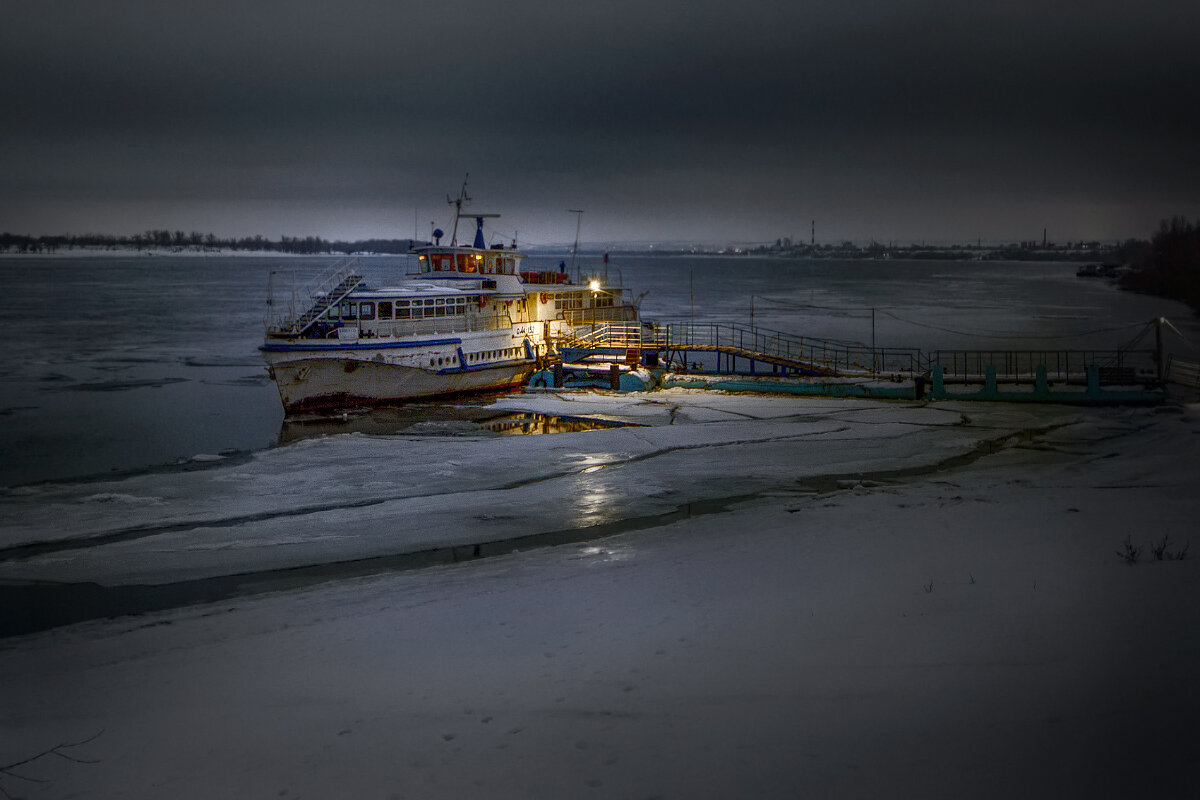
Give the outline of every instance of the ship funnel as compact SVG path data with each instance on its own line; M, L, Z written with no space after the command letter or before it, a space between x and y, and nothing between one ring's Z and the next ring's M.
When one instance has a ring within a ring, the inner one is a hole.
M473 247L485 250L486 246L483 234L483 216L476 216L477 229L474 240Z

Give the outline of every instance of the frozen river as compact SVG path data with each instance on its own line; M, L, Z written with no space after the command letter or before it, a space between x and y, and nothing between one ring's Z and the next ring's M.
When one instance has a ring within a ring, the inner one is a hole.
M256 354L269 259L147 260L5 260L0 267L20 309L54 307L57 313L3 319L9 340L29 343L2 356L4 480L0 503L0 764L17 764L35 784L0 770L3 794L54 797L829 797L1194 797L1200 787L1190 769L1200 663L1200 560L1192 553L1200 427L1196 407L1092 408L974 403L894 403L677 390L641 394L540 393L386 410L362 425L287 426ZM812 263L741 259L645 259L617 265L628 284L647 290L647 317L745 321L753 298L757 325L832 338L866 340L873 307L881 340L915 347L1117 346L1151 315L1166 314L1195 342L1195 324L1181 307L1076 279L1070 265ZM483 423L496 415L534 413L625 425L542 436L503 436Z
M178 470L222 456L238 457L304 436L304 429L283 430L283 412L259 356L269 272L283 292L321 270L327 259L135 257L40 258L0 260L0 287L14 311L0 318L0 332L10 344L0 356L0 429L0 486L150 469ZM896 261L799 261L742 257L616 257L608 270L638 294L645 292L643 316L663 321L738 322L757 326L818 338L869 343L873 331L879 346L934 348L1053 349L1112 348L1129 342L1150 318L1166 314L1193 342L1200 342L1200 332L1191 313L1178 303L1120 292L1103 281L1077 279L1073 264ZM368 282L385 283L406 266L403 258L371 258L364 261ZM558 257L531 258L529 264L553 267Z

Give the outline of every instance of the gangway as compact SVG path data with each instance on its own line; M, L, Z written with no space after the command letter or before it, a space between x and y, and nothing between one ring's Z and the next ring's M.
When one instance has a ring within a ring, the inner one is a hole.
M867 375L877 372L915 374L926 369L918 350L889 348L872 349L864 346L798 336L779 331L734 324L651 323L625 322L577 326L558 345L566 360L584 363L623 360L627 363L638 363L632 354L650 352L666 367L687 371L694 353L716 353L715 373L738 372L741 367L750 373L787 374L834 377L854 374Z
M915 374L925 369L919 350L898 348L871 348L864 345L804 337L769 329L733 324L703 324L680 323L667 326L665 352L666 362L671 365L678 359L685 368L692 352L708 352L717 354L716 372L739 372L738 358L743 360L750 374L757 374L760 365L769 365L772 373L836 377L850 375L868 375L880 372Z
M790 392L804 394L898 398L1091 403L1128 403L1161 402L1165 394L1162 350L1124 348L1112 350L923 350L912 348L873 348L860 344L810 338L744 325L628 322L579 325L558 341L561 366L555 368L555 386L562 386L562 369L607 374L613 388L641 385L638 380L621 378L618 372L642 365L660 368L649 378L654 385ZM1173 365L1172 380L1187 388L1200 384L1200 367L1181 362ZM545 374L540 385L549 385Z
M312 279L299 292L299 296L308 298L309 308L301 314L297 314L297 292L293 291L289 312L278 317L267 324L269 332L302 336L322 317L361 284L364 276L357 271L357 258L349 257L338 261ZM267 305L273 309L276 303L271 289Z

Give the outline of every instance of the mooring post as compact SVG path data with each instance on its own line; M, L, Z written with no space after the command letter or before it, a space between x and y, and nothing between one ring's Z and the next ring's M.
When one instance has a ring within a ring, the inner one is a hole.
M611 364L609 372L610 384L610 388L615 391L620 391L620 370L618 364Z

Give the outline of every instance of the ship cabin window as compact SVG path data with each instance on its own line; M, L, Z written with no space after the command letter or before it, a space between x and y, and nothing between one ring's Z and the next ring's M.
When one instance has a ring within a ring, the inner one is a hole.
M453 256L450 254L429 254L430 271L450 271L454 269L453 262Z
M409 301L405 300L396 300L395 317L397 319L409 319L410 317Z
M340 304L340 315L342 319L348 320L352 320L356 318L357 304L349 301L345 301Z
M600 294L596 296L594 305L598 308L610 308L614 306L614 299L612 295L608 294Z
M442 317L440 316L445 316L445 310L444 306L445 302L444 298L436 298L434 302L435 302L435 316Z
M375 304L372 302L364 302L359 304L359 318L363 320L371 320L375 319Z
M570 309L579 309L583 307L583 292L572 292L570 293L563 293L555 297L555 310Z
M334 305L329 308L326 313L326 318L331 320L335 320L340 318L339 309L338 305Z
M393 311L392 301L380 301L378 304L378 318L381 320L388 320L392 319Z

